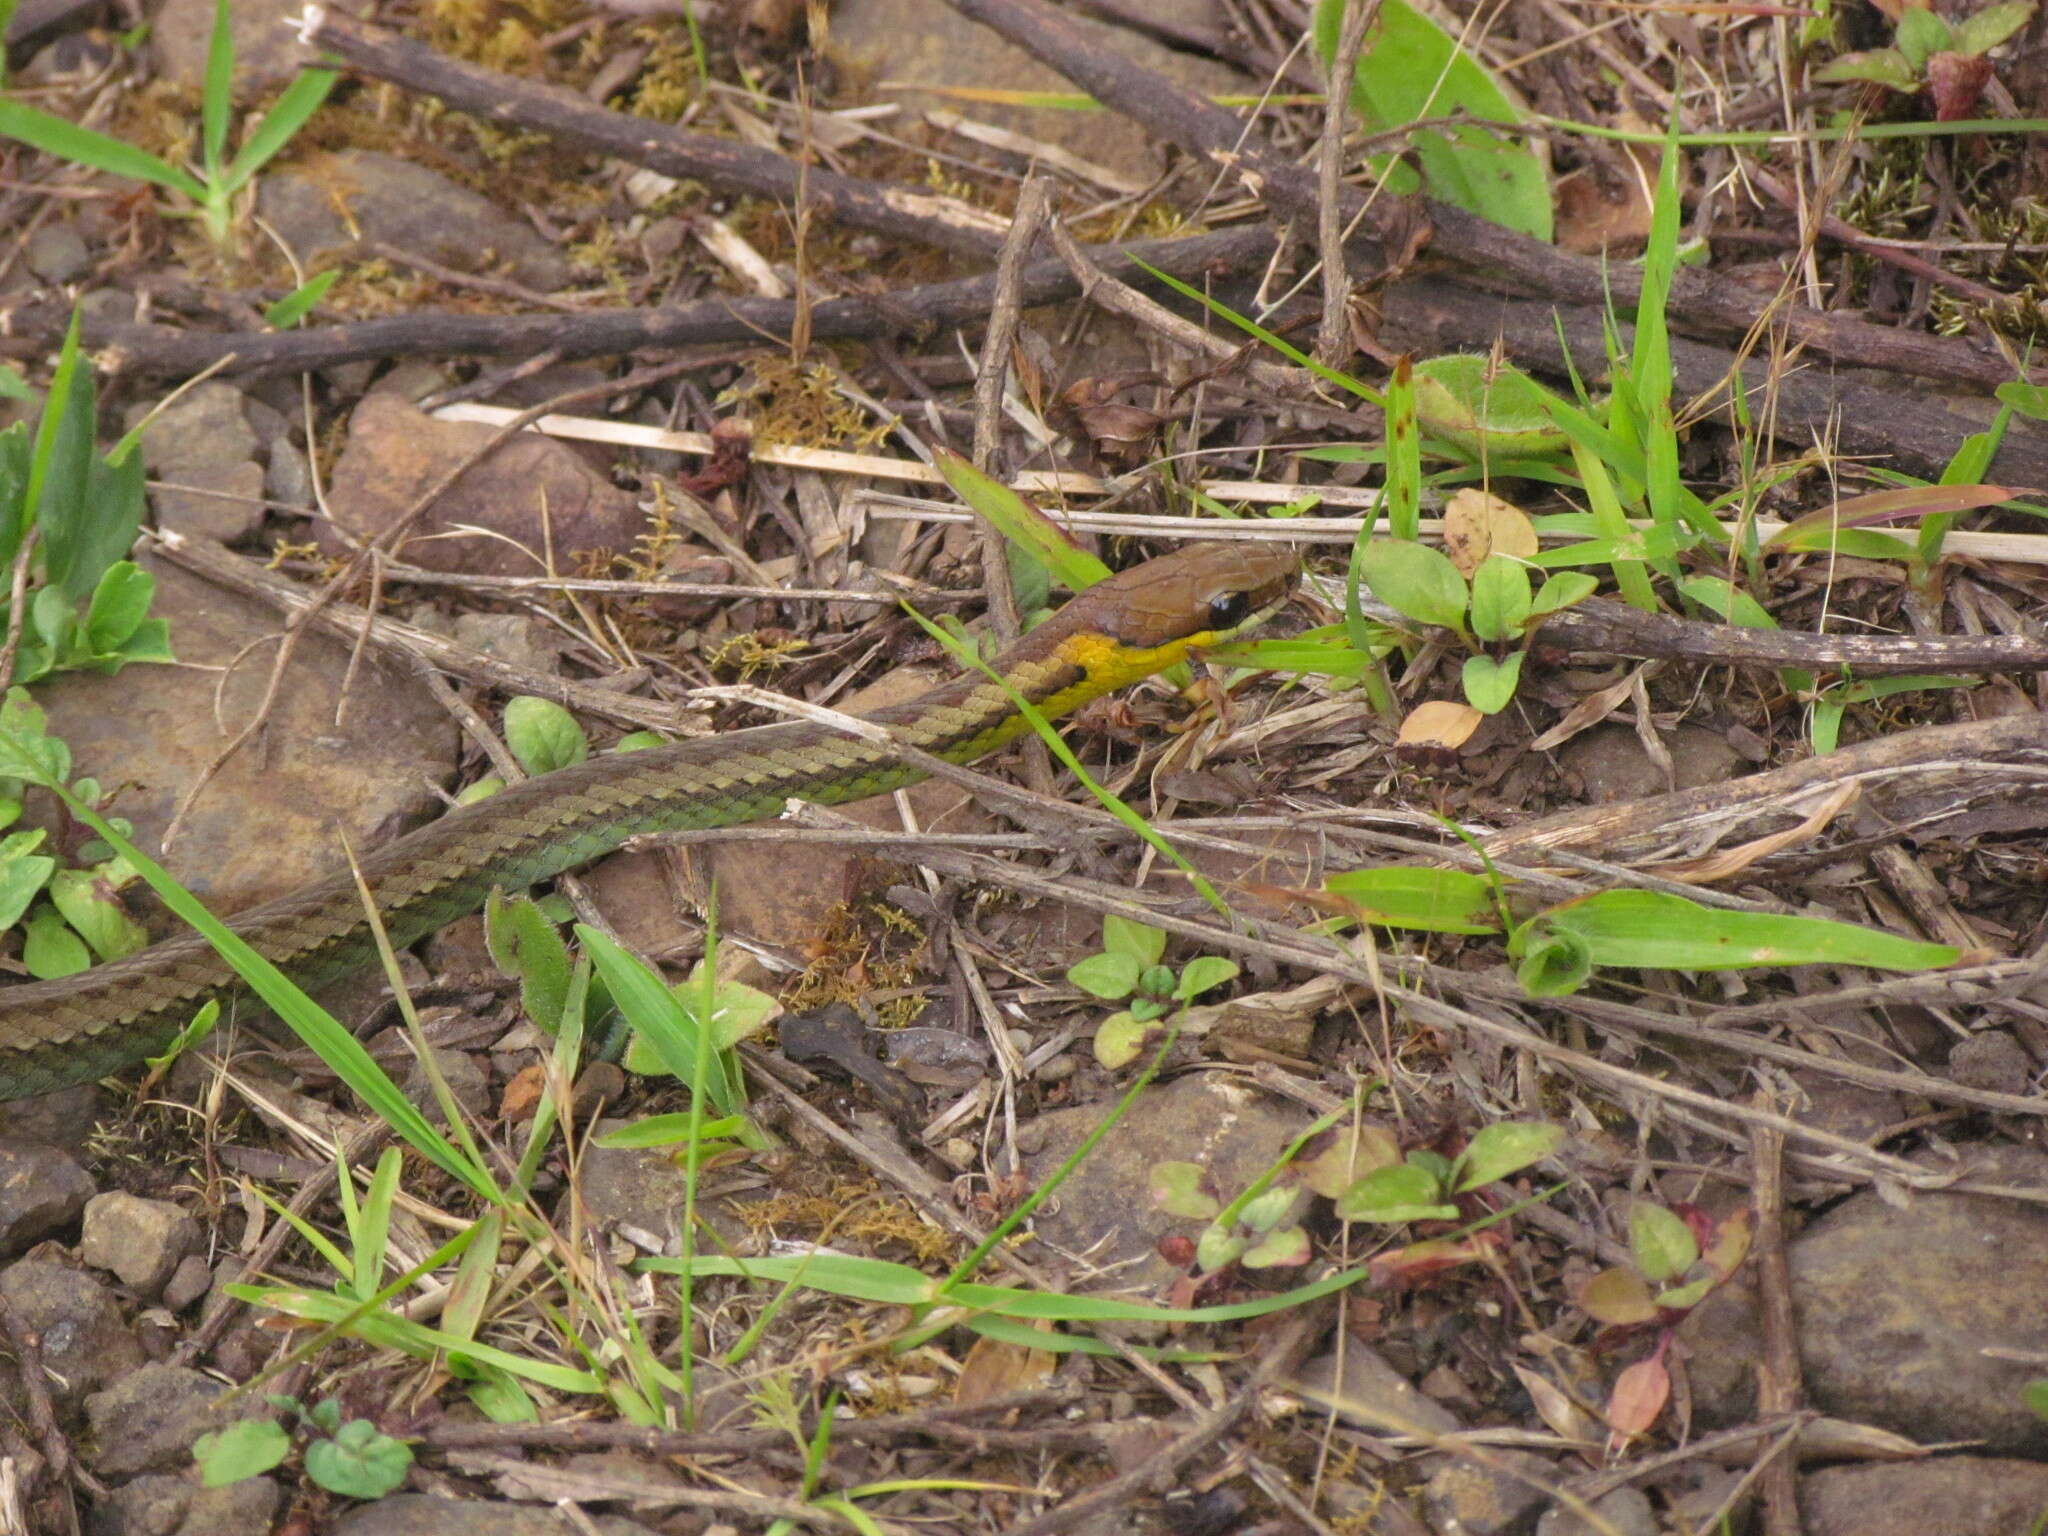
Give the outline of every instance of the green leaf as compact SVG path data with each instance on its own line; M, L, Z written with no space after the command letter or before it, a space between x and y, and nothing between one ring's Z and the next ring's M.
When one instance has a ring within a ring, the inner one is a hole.
M27 422L18 421L0 433L0 565L12 564L28 523L28 493L32 453Z
M1116 1071L1128 1066L1142 1054L1156 1031L1150 1021L1136 1018L1132 1012L1125 1010L1112 1014L1098 1026L1093 1042L1093 1050L1098 1063L1107 1070Z
M584 761L590 752L586 735L569 711L555 702L534 696L518 696L507 702L503 722L507 747L528 773L538 776Z
M40 559L49 581L62 587L73 578L77 547L88 511L87 496L91 468L95 457L96 405L92 371L79 346L80 315L74 310L38 423L30 464L27 501L32 517L40 524L43 537ZM71 595L82 596L97 579L97 572Z
M1068 589L1079 592L1106 578L1111 572L1098 558L1077 548L1051 520L1005 485L982 472L962 457L944 448L936 448L932 462L956 494L983 519L1011 542L1045 564Z
M11 835L0 848L0 896L0 929L10 928L18 922L58 867L58 860L47 856L22 854L13 850L25 839L31 848L42 840L43 834L38 832Z
M1163 929L1112 914L1103 918L1103 948L1106 953L1134 957L1143 968L1157 964L1163 955L1167 937Z
M686 1113L668 1113L648 1116L593 1138L595 1144L609 1148L640 1149L681 1145L691 1141L693 1117ZM744 1117L726 1116L704 1119L694 1127L699 1141L737 1136L747 1127Z
M1451 354L1416 362L1413 372L1415 407L1422 428L1480 461L1555 456L1566 451L1567 439L1550 410L1559 397L1530 376L1513 367L1476 354Z
M0 135L18 140L58 158L135 180L150 182L179 192L196 202L202 200L205 190L195 178L161 159L122 140L87 129L16 101L0 98Z
M1209 1221L1221 1211L1221 1203L1208 1187L1208 1174L1202 1166L1193 1162L1168 1160L1153 1164L1148 1175L1148 1188L1154 1204L1167 1214L1184 1219Z
M1699 1258L1698 1244L1688 1224L1679 1215L1650 1201L1636 1201L1630 1209L1630 1238L1631 1254L1644 1277L1654 1286L1683 1275Z
M331 1439L317 1440L307 1446L304 1461L307 1474L320 1488L345 1497L367 1500L381 1498L404 1482L414 1458L408 1445L381 1432L369 1420L357 1419L344 1423Z
M61 739L47 736L45 714L24 687L11 688L0 705L0 776L32 782L46 788L61 786L70 778L71 764L69 749Z
M667 744L667 738L651 729L627 733L614 742L609 751L615 754L639 751L661 746Z
M1816 71L1811 78L1817 83L1838 83L1867 82L1907 94L1917 92L1921 85L1919 73L1903 52L1895 48L1845 53Z
M1597 1321L1613 1326L1637 1325L1653 1321L1658 1315L1658 1308L1642 1276L1630 1269L1618 1268L1599 1272L1580 1291L1578 1305Z
M1385 866L1339 873L1326 878L1325 888L1357 908L1363 920L1387 926L1439 932L1474 934L1497 932L1500 925L1492 884L1482 876L1462 871L1399 866Z
M1448 129L1417 130L1412 141L1430 191L1447 202L1545 242L1552 238L1552 211L1544 162L1527 146L1479 123L1516 125L1523 115L1487 71L1448 34L1402 0L1382 0L1377 22L1358 61L1352 96L1354 108L1370 130L1390 130L1427 118L1464 114L1480 121ZM1334 55L1345 0L1321 0L1314 17L1315 44L1325 62Z
M1233 1227L1219 1224L1212 1224L1203 1231L1196 1244L1195 1266L1200 1272L1211 1273L1220 1270L1237 1261L1250 1246L1250 1238Z
M1592 977L1593 963L1589 944L1572 933L1539 927L1533 920L1516 929L1510 938L1510 953L1518 959L1517 979L1531 998L1567 996L1584 986Z
M1683 970L1711 970L1803 964L1842 964L1901 971L1923 970L1954 964L1961 954L1955 947L1910 940L1878 930L1825 919L1710 908L1667 892L1610 890L1548 909L1519 931L1516 939L1539 932L1571 934L1585 945L1594 965Z
M1695 575L1680 578L1678 588L1685 596L1726 621L1747 627L1775 629L1779 627L1775 618L1747 592L1734 586L1726 577Z
M660 977L606 935L585 924L576 925L577 936L628 1023L651 1044L671 1075L686 1086L703 1093L708 1103L721 1114L741 1114L745 1108L745 1094L736 1067L727 1053L709 1052L707 1079L698 1084L699 1024Z
M1402 1223L1424 1220L1451 1220L1457 1218L1457 1207L1443 1203L1440 1182L1431 1171L1410 1161L1374 1170L1352 1185L1335 1200L1335 1212L1342 1220Z
M507 898L495 888L487 899L484 918L486 945L494 963L502 973L519 979L523 1009L534 1024L552 1037L559 1032L570 980L571 962L567 946L553 922L526 896Z
M1468 599L1467 585L1449 558L1440 551L1426 545L1398 540L1374 540L1358 553L1358 574L1377 598L1412 620L1463 632Z
M93 873L82 870L60 870L50 880L50 898L55 907L102 961L115 960L138 951L148 945L148 933L128 915L117 899L102 887L102 882Z
M1171 999L1177 981L1171 967L1163 965L1147 966L1139 977L1136 990L1144 997L1157 1000Z
M2032 0L2005 0L2005 3L1993 4L1961 20L1955 29L1956 51L1971 56L1980 56L2011 38L2027 24L2037 8Z
M290 1451L290 1437L280 1424L267 1420L245 1419L232 1422L220 1430L201 1435L193 1444L193 1455L205 1487L216 1488L261 1475L282 1463Z
M114 655L96 664L96 670L118 671L121 666L132 663L170 663L177 660L169 644L168 622L157 617L144 620L128 638L121 643Z
M229 0L216 0L209 42L202 96L202 163L209 180L217 180L224 162L226 139L231 115L235 53L230 24Z
M256 128L250 133L221 180L221 190L226 193L236 192L282 149L324 101L338 79L337 71L308 69L298 74Z
M263 317L266 323L279 330L292 328L305 318L326 296L341 275L341 269L335 268L318 274L263 310Z
M1173 998L1185 1001L1196 997L1235 978L1239 973L1239 967L1235 963L1221 957L1199 956L1189 962L1183 969L1172 993Z
M2048 1378L2038 1378L2026 1384L2022 1391L2022 1399L2028 1409L2038 1417L2048 1420Z
M1128 954L1098 953L1085 958L1068 969L1067 978L1071 983L1094 996L1109 1000L1117 1000L1128 996L1137 986L1143 967L1138 959Z
M145 504L145 468L140 454L131 455L116 465L92 455L86 471L86 492L82 505L75 509L76 526L60 530L52 520L57 511L46 502L37 518L45 539L44 558L46 574L73 602L87 597L114 564L127 556L135 542Z
M31 976L39 980L50 980L79 973L90 967L91 956L84 943L51 906L40 905L24 924L23 962Z
M2032 384L2018 381L2009 381L1996 387L1994 394L1999 401L2031 419L2048 419L2048 386Z
M1531 618L1539 617L1572 607L1590 597L1598 588L1598 580L1586 572L1564 571L1549 576L1537 592L1531 604Z
M1462 1193L1502 1179L1553 1154L1564 1139L1564 1128L1547 1122L1493 1122L1475 1134L1454 1165L1454 1191Z
M1516 651L1500 659L1484 655L1468 656L1463 665L1461 675L1462 688L1468 702L1483 714L1497 714L1513 701L1518 683L1524 652Z
M119 651L142 625L155 593L155 577L132 562L124 560L107 567L94 588L85 623L86 645L95 655Z
M1954 50L1956 43L1955 33L1948 23L1931 9L1910 6L1899 15L1896 25L1895 40L1899 51L1916 72L1924 70L1928 59L1935 53Z
M1305 1230L1297 1224L1276 1229L1245 1250L1241 1257L1243 1268L1255 1270L1306 1264L1312 1255L1311 1242Z
M1499 553L1488 556L1475 571L1471 580L1470 607L1472 633L1481 641L1496 643L1519 637L1532 610L1531 589L1526 566Z

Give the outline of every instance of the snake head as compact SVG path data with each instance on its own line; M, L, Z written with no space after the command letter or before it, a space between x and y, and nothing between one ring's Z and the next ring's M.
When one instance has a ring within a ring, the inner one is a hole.
M1269 618L1293 590L1299 574L1299 560L1288 547L1268 543L1220 543L1195 544L1125 571L1088 590L1066 610L1085 609L1083 627L1124 648L1145 653L1172 647L1187 649L1219 644Z

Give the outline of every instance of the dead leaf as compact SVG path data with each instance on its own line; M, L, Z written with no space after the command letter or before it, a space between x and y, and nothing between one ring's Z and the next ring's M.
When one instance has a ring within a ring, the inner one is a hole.
M1564 1439L1584 1442L1599 1439L1597 1421L1559 1386L1540 1373L1515 1363L1513 1369L1527 1391L1539 1415L1551 1430Z
M1572 706L1558 723L1531 741L1530 751L1550 751L1604 720L1628 698L1634 686L1635 674L1631 673L1619 681L1585 696Z
M1763 858L1793 845L1813 839L1860 796L1860 786L1852 781L1837 785L1813 813L1793 827L1708 856L1651 866L1652 871L1661 877L1696 884L1711 884L1741 872Z
M515 1122L531 1119L545 1090L545 1066L541 1063L533 1063L521 1069L507 1083L502 1093L499 1109L500 1119Z
M1428 701L1413 709L1403 721L1397 734L1397 750L1453 753L1470 738L1486 717L1469 704L1455 701Z
M1040 1386L1053 1372L1058 1358L1050 1352L982 1336L970 1347L953 1391L956 1406L970 1406ZM1050 1321L1039 1320L1033 1325L1041 1332L1051 1332Z
M1499 553L1521 560L1532 560L1539 551L1539 538L1530 519L1519 508L1490 492L1467 487L1454 492L1446 501L1442 522L1445 550L1456 567L1468 580L1490 554Z

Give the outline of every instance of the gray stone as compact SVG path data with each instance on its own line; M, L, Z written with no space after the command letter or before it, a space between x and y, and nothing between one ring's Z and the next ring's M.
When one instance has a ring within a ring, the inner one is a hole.
M55 1146L8 1140L0 1142L0 1257L14 1258L51 1233L69 1228L78 1221L94 1193L93 1181L71 1157Z
M342 725L335 725L336 703L351 660L346 643L310 634L299 643L264 730L213 775L186 815L181 837L160 856L170 872L217 911L230 912L280 896L342 866L341 838L360 851L440 808L426 785L453 777L458 742L455 725L415 677L370 662L353 681ZM153 558L144 559L159 581L154 613L167 618L180 666L134 665L113 676L65 673L38 689L52 732L70 742L77 768L121 789L113 810L134 822L138 841L154 853L173 814L266 692L270 650L261 641L278 633L274 612ZM226 679L212 669L233 665Z
M302 263L310 265L356 253L360 242L384 243L441 265L467 272L503 272L527 287L545 290L561 287L568 279L569 265L533 228L482 196L425 167L377 151L354 149L315 155L288 169L263 176L258 189L258 209Z
M1524 1452L1490 1450L1484 1462L1461 1456L1450 1458L1428 1480L1422 1502L1429 1527L1438 1536L1505 1536L1528 1529L1548 1497L1543 1490L1556 1481L1556 1469L1544 1459Z
M198 385L166 406L143 433L142 453L151 477L173 484L150 492L158 525L196 537L232 542L251 533L262 520L265 472L259 460L260 440L245 415L245 397L230 383L211 381ZM147 411L140 405L131 415L131 424Z
M60 1409L75 1408L88 1394L142 1366L145 1358L139 1342L126 1327L110 1290L82 1270L56 1262L24 1259L0 1271L0 1302L35 1339L45 1372L45 1386ZM12 1397L16 1389L11 1373L0 1377L0 1388Z
M234 0L230 8L230 33L235 49L234 85L238 100L251 101L279 90L297 76L302 64L315 62L318 52L298 42L295 21L303 9L302 0ZM203 88L215 9L214 0L164 0L154 13L150 41L159 74L171 83L196 94ZM360 8L345 1L335 8L346 11Z
M2048 1209L2033 1203L1935 1190L1905 1192L1901 1209L1872 1192L1855 1194L1787 1245L1802 1365L1809 1402L1825 1413L1890 1429L1921 1442L1980 1440L1996 1453L2048 1453L2048 1425L2027 1410L2020 1395L2048 1347L2048 1266L2020 1258L2048 1251ZM1709 1426L1739 1423L1752 1412L1757 1330L1754 1293L1742 1282L1718 1290L1681 1326L1697 1415ZM2048 1156L2023 1146L1987 1146L1971 1150L1968 1175L1977 1183L2048 1190Z
M1159 1239L1170 1234L1197 1235L1199 1227L1157 1211L1145 1194L1148 1169L1158 1161L1185 1160L1205 1166L1218 1189L1232 1196L1270 1165L1308 1120L1306 1114L1217 1074L1198 1073L1148 1088L1057 1192L1055 1210L1041 1209L1033 1220L1037 1236L1068 1254L1085 1255L1089 1266L1114 1270L1117 1291L1155 1292L1182 1272L1155 1252ZM1041 1115L1035 1124L1043 1138L1024 1166L1033 1184L1044 1181L1102 1119L1107 1106L1094 1104Z
M203 1257L194 1252L182 1259L162 1292L162 1304L172 1312L180 1311L206 1294L212 1284L212 1270Z
M1649 1497L1636 1487L1625 1486L1591 1502L1591 1508L1612 1530L1612 1536L1660 1536L1661 1528ZM1609 1532L1586 1521L1576 1512L1560 1505L1546 1511L1537 1526L1537 1536L1610 1536Z
M279 1486L269 1477L250 1478L219 1488L205 1488L190 1476L155 1474L139 1477L112 1491L108 1498L93 1507L87 1526L88 1536L269 1536L281 1501Z
M75 225L68 222L43 224L29 236L23 250L23 263L43 282L57 286L69 284L82 278L91 269L93 257L88 243Z
M1141 183L1161 174L1166 159L1156 140L1116 113L974 104L918 91L919 86L954 89L982 86L1019 91L1073 92L1074 84L984 27L965 18L939 0L841 0L833 9L828 51L861 93L864 82L875 99L902 103L914 109L940 108L1056 145ZM1216 94L1257 88L1246 78L1225 66L1168 48L1139 34L1066 10L1062 23L1095 36L1102 46L1201 94ZM1211 0L1155 0L1150 9L1176 12L1185 19L1216 27L1218 9ZM884 93L871 90L885 79L892 87Z
M122 1377L109 1387L86 1398L85 1406L96 1448L89 1460L95 1473L105 1478L126 1479L143 1473L180 1471L191 1465L191 1446L199 1435L220 1428L226 1419L216 1403L229 1389L212 1378L184 1367L152 1362Z
M2048 1507L2048 1466L2040 1462L1958 1455L1904 1463L1833 1466L1806 1473L1800 1478L1799 1499L1807 1536L2010 1536L2035 1531Z
M198 1249L204 1237L197 1220L173 1203L140 1198L122 1191L110 1191L94 1197L86 1204L80 1252L84 1263L109 1271L144 1298L156 1299L181 1263Z

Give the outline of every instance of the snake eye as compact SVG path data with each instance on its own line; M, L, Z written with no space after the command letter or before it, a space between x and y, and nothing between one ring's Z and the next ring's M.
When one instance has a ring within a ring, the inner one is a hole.
M1252 609L1251 596L1245 591L1235 591L1216 596L1209 601L1207 613L1208 627L1214 630L1228 630L1238 625L1248 617Z

